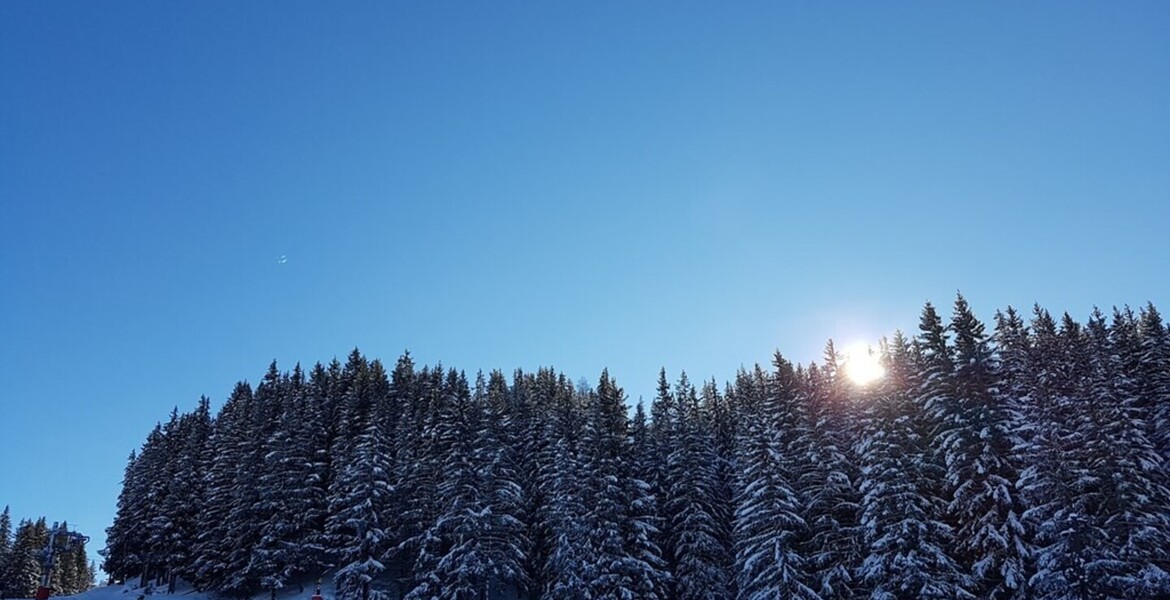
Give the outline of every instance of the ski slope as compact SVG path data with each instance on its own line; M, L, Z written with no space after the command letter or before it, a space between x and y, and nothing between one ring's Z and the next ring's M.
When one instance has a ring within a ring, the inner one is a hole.
M180 582L174 594L168 594L165 587L154 588L153 593L147 594L145 589L139 588L136 582L132 584L116 584L96 587L84 593L70 596L54 596L53 599L65 600L223 600L212 593L195 591L187 584ZM311 600L314 590L314 581L305 580L303 592L299 582L276 592L276 600ZM332 577L325 577L321 584L321 594L324 600L334 600L335 594ZM266 591L253 596L254 600L269 600L272 596Z

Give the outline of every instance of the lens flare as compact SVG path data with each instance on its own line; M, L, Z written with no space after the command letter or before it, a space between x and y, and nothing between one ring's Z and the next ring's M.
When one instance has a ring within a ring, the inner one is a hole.
M858 343L845 348L843 368L850 381L859 386L866 386L881 379L886 373L879 358L872 350L868 344Z

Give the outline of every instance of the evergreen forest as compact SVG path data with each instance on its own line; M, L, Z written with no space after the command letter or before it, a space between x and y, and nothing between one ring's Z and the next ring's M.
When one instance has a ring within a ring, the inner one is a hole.
M129 457L102 567L115 579L161 583L182 579L199 589L242 598L325 576L333 578L339 599L746 600L812 599L1149 599L1170 597L1170 334L1155 307L1092 312L1084 322L1037 307L1028 313L1002 309L985 325L959 295L948 320L927 303L915 334L895 333L876 347L886 376L864 387L851 382L831 341L819 363L796 366L777 351L768 365L743 368L726 384L660 372L655 397L635 406L607 371L588 384L551 369L470 374L440 365L417 366L407 352L390 367L355 350L345 360L282 371L274 362L256 385L239 382L216 415L206 397L189 413L172 412ZM20 556L4 536L4 556Z
M5 506L0 515L0 598L32 598L42 579L43 552L50 540L50 527L43 516L35 520L23 519L14 528L9 507ZM50 582L50 587L55 595L71 595L86 591L94 585L96 566L88 560L84 543L74 545L57 553L54 558L54 568Z

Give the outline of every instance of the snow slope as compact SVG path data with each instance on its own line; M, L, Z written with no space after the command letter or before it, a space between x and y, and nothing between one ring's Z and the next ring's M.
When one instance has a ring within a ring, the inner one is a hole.
M71 596L54 596L53 599L67 600L147 600L223 600L211 593L194 591L187 585L180 582L174 594L166 594L165 587L157 588L153 594L147 594L135 584L98 586L84 593ZM305 581L303 591L298 582L277 592L276 600L310 600L314 590L314 581ZM332 577L327 577L322 580L321 588L323 600L334 600L334 590ZM252 597L256 600L269 600L270 595L267 591Z

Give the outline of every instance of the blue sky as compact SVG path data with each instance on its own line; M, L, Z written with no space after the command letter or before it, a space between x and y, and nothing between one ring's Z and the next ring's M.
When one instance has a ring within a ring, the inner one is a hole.
M8 0L0 4L0 483L0 500L18 516L69 520L101 542L112 515L126 457L173 405L189 411L204 393L218 407L237 379L256 381L273 358L285 367L343 356L354 347L389 361L408 348L419 361L468 369L555 367L593 381L606 366L633 398L651 394L658 367L724 381L741 365L767 361L776 347L798 362L815 360L828 337L844 344L914 327L924 300L948 306L960 288L986 321L997 307L1037 303L1082 318L1096 305L1155 303L1170 311L1170 4L1163 2L789 3L589 2L109 3Z

